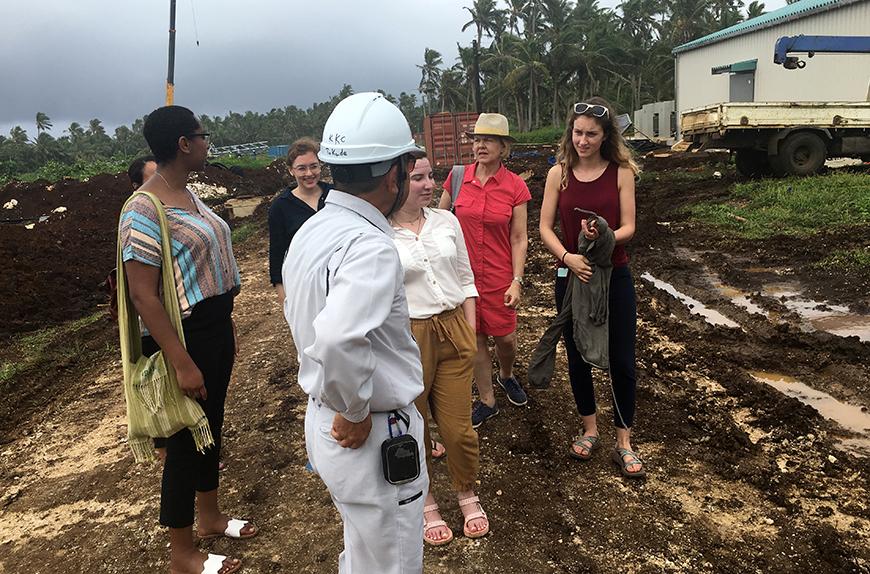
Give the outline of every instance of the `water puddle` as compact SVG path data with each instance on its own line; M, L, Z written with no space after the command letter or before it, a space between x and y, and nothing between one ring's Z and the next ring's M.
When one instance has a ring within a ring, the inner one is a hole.
M733 304L744 309L749 313L758 314L769 317L768 312L751 301L748 294L736 288L724 284L718 276L702 264L705 274L705 278L716 291L723 296L728 298ZM677 247L674 252L680 257L698 263L703 255L716 252L710 251L699 251L681 247ZM770 271L774 271L771 267Z
M781 275L786 272L786 268L782 267L749 266L743 269L746 273L761 274Z
M756 302L760 298L776 300L783 308L800 316L799 328L805 332L823 331L842 337L857 337L862 341L870 342L870 315L854 314L845 306L805 298L802 286L797 281L784 281L779 276L791 274L793 270L786 267L773 267L751 266L742 269L746 272L759 275L764 279L774 280L763 285L760 292L754 295ZM683 247L676 247L674 252L677 257L697 263L701 267L704 278L716 293L729 299L731 303L753 314L760 315L775 323L780 323L782 311L767 310L753 301L749 293L725 284L718 275L702 263L703 256L715 252L695 250ZM693 313L702 315L710 324L738 327L733 321L720 313L712 310L696 300L679 292L672 286L647 274L641 276L659 288L665 290L688 306Z
M839 401L828 394L814 389L792 377L780 374L760 371L749 373L753 378L776 389L787 396L796 398L803 403L812 407L824 417L834 421L845 429L862 436L856 438L852 438L841 441L841 446L862 456L870 456L870 412L865 408Z
M723 326L731 328L740 328L739 324L725 316L721 313L708 307L701 302L679 291L672 285L656 278L646 271L640 277L649 282L655 287L668 293L685 305L689 309L692 314L700 315L709 323L716 326Z
M762 289L762 295L776 299L789 310L799 315L802 320L801 328L807 332L815 330L825 331L843 337L856 336L863 341L870 341L870 316L851 313L848 307L813 300L803 297L800 287L794 283L782 282L765 285Z
M724 284L715 274L709 273L705 276L709 283L718 293L727 298L735 305L742 308L748 312L754 314L758 314L769 318L770 314L758 305L752 302L748 294L738 289Z

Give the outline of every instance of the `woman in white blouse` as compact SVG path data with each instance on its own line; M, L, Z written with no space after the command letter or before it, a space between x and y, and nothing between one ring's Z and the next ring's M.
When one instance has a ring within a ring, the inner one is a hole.
M468 538L479 538L489 533L489 522L473 490L479 467L478 437L471 425L471 390L474 356L476 352L475 311L476 290L464 238L458 221L450 211L429 208L435 185L428 158L420 158L410 176L409 197L402 208L392 216L391 222L396 232L394 239L405 271L405 285L413 334L420 348L425 390L415 403L425 421L430 411L438 427L447 453L447 466L464 519L463 531ZM453 532L442 519L430 485L424 510L424 542L433 545L448 544L453 538ZM431 442L428 426L425 431L427 444ZM431 452L427 449L428 466L431 470Z

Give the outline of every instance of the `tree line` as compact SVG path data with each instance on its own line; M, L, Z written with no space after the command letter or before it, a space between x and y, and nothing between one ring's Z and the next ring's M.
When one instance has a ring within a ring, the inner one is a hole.
M523 132L561 123L570 104L595 95L605 97L621 112L632 112L647 103L672 99L674 92L674 47L765 13L764 3L754 0L746 7L743 0L625 0L614 9L601 8L595 0L475 0L464 8L470 18L461 30L472 28L476 35L469 46L458 45L459 57L453 65L446 64L439 52L428 48L424 51L419 88L426 113L458 110L495 111L507 115L516 129Z
M415 94L385 95L405 113L414 131L422 131L424 115L441 111L497 111L509 117L514 130L524 132L561 123L569 104L597 94L608 99L622 112L630 112L650 102L672 99L674 66L671 51L675 46L764 13L764 4L754 0L744 9L744 0L625 0L614 9L601 8L596 0L474 0L464 8L470 18L461 29L476 32L470 46L458 45L458 61L448 66L440 53L427 47L424 52L419 87L420 98ZM14 127L7 136L0 135L0 181L51 163L66 165L115 157L127 158L148 152L142 132L145 117L116 128L110 136L98 118L84 125L73 121L57 139L47 132L54 126L46 112L36 113L36 136L32 139L22 127ZM214 146L263 141L271 145L286 144L302 136L318 136L335 104L354 91L346 84L335 97L303 109L293 105L265 112L230 112L225 116L200 116Z
M64 129L62 136L55 138L48 132L54 126L50 118L45 112L38 112L35 117L37 134L33 139L21 126L12 128L8 136L0 135L0 182L48 166L58 167L50 173L65 173L63 166L103 161L112 157L117 164L149 152L143 133L144 122L147 116L137 119L130 125L118 126L110 136L99 119L93 119L86 125L74 122ZM205 131L210 132L212 145L219 146L265 140L271 145L287 144L303 136L319 137L330 112L340 100L353 93L351 85L344 85L337 95L324 102L316 103L306 109L293 106L273 109L265 113L248 111L244 113L230 112L225 116L200 115L200 120ZM422 126L423 111L416 95L402 92L398 98L385 93L386 97L402 109L413 125Z

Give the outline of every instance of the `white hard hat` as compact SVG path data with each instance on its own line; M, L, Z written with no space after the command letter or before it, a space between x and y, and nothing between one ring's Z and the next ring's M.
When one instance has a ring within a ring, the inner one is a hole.
M399 109L378 92L364 92L352 95L339 102L327 120L324 129L320 150L318 154L319 159L325 163L333 165L351 165L372 164L388 162L384 169L372 169L372 176L381 175L389 170L389 166L394 159L406 154L418 157L423 155L423 151L415 144L406 118Z

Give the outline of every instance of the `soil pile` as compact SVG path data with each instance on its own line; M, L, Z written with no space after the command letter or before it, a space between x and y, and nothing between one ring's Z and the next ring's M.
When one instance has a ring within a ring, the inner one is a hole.
M6 280L0 283L0 337L80 317L97 309L107 298L101 284L115 265L118 215L131 190L126 174L92 176L88 181L64 180L54 183L38 181L32 183L12 182L0 189L0 205L15 199L17 203L13 209L3 209L0 218L8 222L0 224L0 258L7 273ZM194 180L209 185L227 188L228 197L240 195L271 195L282 187L282 164L277 162L265 169L243 171L241 176L228 170L210 166L202 173L195 175Z

